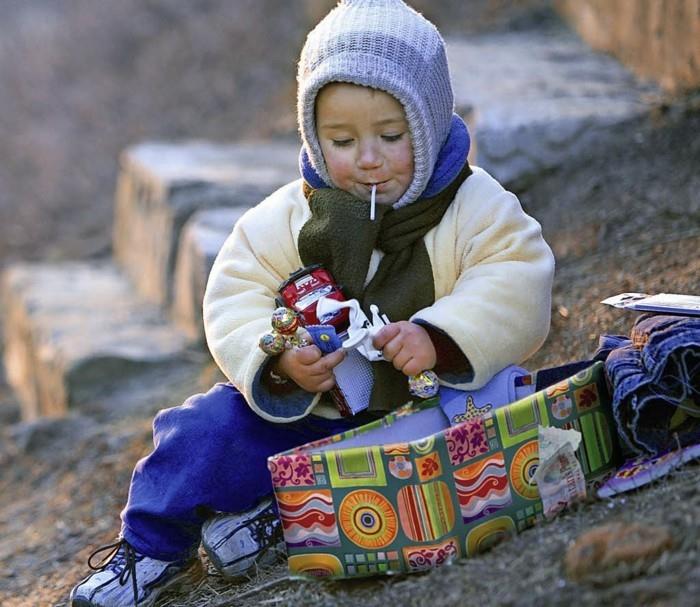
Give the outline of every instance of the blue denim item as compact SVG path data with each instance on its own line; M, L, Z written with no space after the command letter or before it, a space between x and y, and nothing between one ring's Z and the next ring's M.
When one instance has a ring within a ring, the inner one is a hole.
M311 415L296 422L278 424L266 421L251 410L240 393L231 384L217 384L209 392L190 397L183 405L161 411L154 420L154 450L137 464L132 477L127 505L122 512L122 535L138 551L158 560L177 560L189 556L198 547L202 523L215 511L236 513L248 510L263 498L272 494L271 478L267 466L267 458L274 454L372 421L377 415L361 414L354 417L333 420Z
M662 451L695 443L700 440L700 318L672 315L643 314L636 320L629 338L618 336L602 336L597 357L606 356L606 372L612 386L614 414L622 444L631 452L637 454L656 454Z

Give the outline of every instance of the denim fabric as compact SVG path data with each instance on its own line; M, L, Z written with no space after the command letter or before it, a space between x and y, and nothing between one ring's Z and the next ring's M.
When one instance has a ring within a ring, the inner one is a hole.
M164 560L176 560L187 556L197 549L202 523L213 511L238 512L248 510L263 498L273 493L267 462L269 456L289 449L369 422L378 416L365 413L351 418L332 420L312 416L287 424L270 423L255 414L246 403L242 395L231 384L218 384L205 394L193 395L183 405L161 411L154 420L154 450L136 465L132 478L127 505L122 512L122 535L139 551L153 558Z
M615 336L602 336L597 356L606 357L606 372L612 386L613 408L619 435L629 452L639 454L655 454L671 448L692 444L700 440L700 318L695 317L645 314L637 319L629 337Z

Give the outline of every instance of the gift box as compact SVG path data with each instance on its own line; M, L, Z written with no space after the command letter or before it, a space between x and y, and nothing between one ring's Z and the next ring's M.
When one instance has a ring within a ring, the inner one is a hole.
M616 468L619 458L603 364L599 362L571 377L503 407L474 409L466 402L464 420L452 427L439 405L439 396L427 401L409 403L370 424L272 456L268 461L287 548L291 576L325 576L336 578L419 571L482 552L511 534L524 530L543 516L542 502L532 478L538 466L538 428L543 425L578 430L583 436L576 455L588 484L594 484Z

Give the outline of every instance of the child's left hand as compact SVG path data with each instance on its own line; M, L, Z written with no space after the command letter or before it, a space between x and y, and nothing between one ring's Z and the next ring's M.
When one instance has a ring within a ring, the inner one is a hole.
M373 346L381 351L386 361L392 362L395 368L408 376L416 375L427 369L432 369L437 361L436 351L428 332L420 325L407 321L398 321L384 326L373 339Z

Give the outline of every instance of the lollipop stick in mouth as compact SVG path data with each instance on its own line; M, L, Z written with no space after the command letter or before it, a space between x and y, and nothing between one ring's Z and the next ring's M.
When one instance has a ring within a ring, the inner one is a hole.
M370 211L370 221L374 221L375 217L376 195L376 184L374 184L373 183L371 192Z

